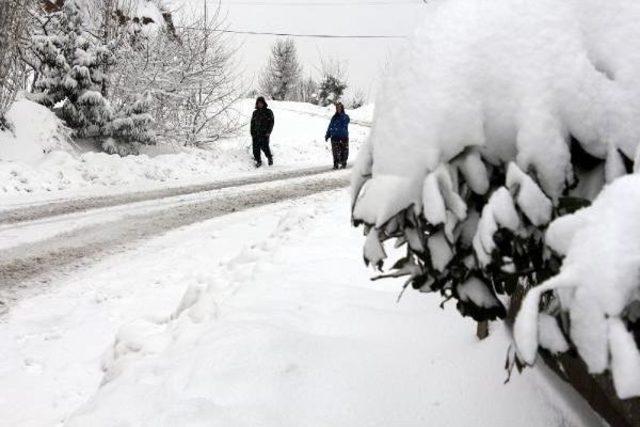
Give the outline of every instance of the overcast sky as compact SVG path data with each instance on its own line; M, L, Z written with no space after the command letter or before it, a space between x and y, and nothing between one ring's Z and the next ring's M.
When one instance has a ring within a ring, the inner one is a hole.
M227 17L227 27L232 30L285 33L358 35L408 35L425 6L422 0L329 0L222 0L222 11ZM399 39L323 39L296 38L299 56L306 74L317 72L321 56L325 58L337 58L344 61L347 67L351 89L358 88L367 93L374 93L385 63L405 42ZM234 35L230 38L240 45L239 60L247 78L257 79L256 75L264 66L267 60L270 47L277 37L256 35ZM188 6L201 8L204 1L213 9L218 4L218 0L183 0Z

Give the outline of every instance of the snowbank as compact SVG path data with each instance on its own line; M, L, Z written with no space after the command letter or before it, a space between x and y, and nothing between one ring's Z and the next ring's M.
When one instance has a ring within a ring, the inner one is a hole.
M252 159L250 138L246 127L241 130L239 136L219 141L204 149L173 147L142 147L143 155L123 157L93 152L81 153L77 150L58 150L62 147L58 120L45 108L27 101L20 101L12 108L9 119L16 119L16 135L1 134L0 141L0 197L30 193L57 192L68 190L96 189L128 191L131 185L141 188L156 185L181 185L255 173ZM324 140L328 119L327 109L307 104L287 102L270 102L276 118L271 144L276 166L272 169L265 168L258 173L266 173L271 169L281 170L332 164L330 146ZM353 125L351 129L352 147L354 154L368 135L368 127ZM242 100L236 109L244 122L248 123L253 107L253 100Z
M13 131L0 131L0 169L6 161L20 162L27 167L35 165L49 153L55 150L71 150L68 138L68 133L61 122L48 108L21 97L12 105L6 116L9 122L13 127ZM7 183L2 174L0 171L0 183ZM0 195L3 192L0 186Z

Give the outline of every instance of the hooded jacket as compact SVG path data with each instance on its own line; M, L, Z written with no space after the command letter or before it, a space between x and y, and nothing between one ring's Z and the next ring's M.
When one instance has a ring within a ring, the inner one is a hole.
M268 108L268 104L262 96L256 99L256 108L253 113L251 121L250 131L253 138L263 138L272 133L275 121L273 112ZM260 102L264 103L264 108L258 108L257 104Z
M324 139L348 139L349 135L348 128L350 122L350 118L345 112L334 114L331 120Z

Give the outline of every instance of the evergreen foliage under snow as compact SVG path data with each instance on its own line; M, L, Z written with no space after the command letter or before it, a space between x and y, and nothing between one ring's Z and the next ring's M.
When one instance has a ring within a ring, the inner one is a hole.
M296 100L298 96L299 85L301 81L301 67L298 60L295 42L291 39L279 39L275 43L271 51L271 56L260 82L262 92L273 100Z
M83 13L75 0L67 0L61 11L52 15L44 35L33 36L33 50L40 62L40 75L35 84L35 92L30 96L33 100L57 111L60 116L79 138L113 138L123 144L152 143L155 139L150 131L151 117L148 113L148 103L145 98L138 95L133 103L116 112L107 98L111 73L115 64L115 44L101 39L87 30Z

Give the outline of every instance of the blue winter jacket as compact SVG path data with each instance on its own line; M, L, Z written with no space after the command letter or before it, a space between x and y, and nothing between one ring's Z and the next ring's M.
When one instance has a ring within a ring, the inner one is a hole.
M332 118L326 133L325 139L344 139L349 137L348 127L350 122L349 116L345 112L340 114L335 114Z

